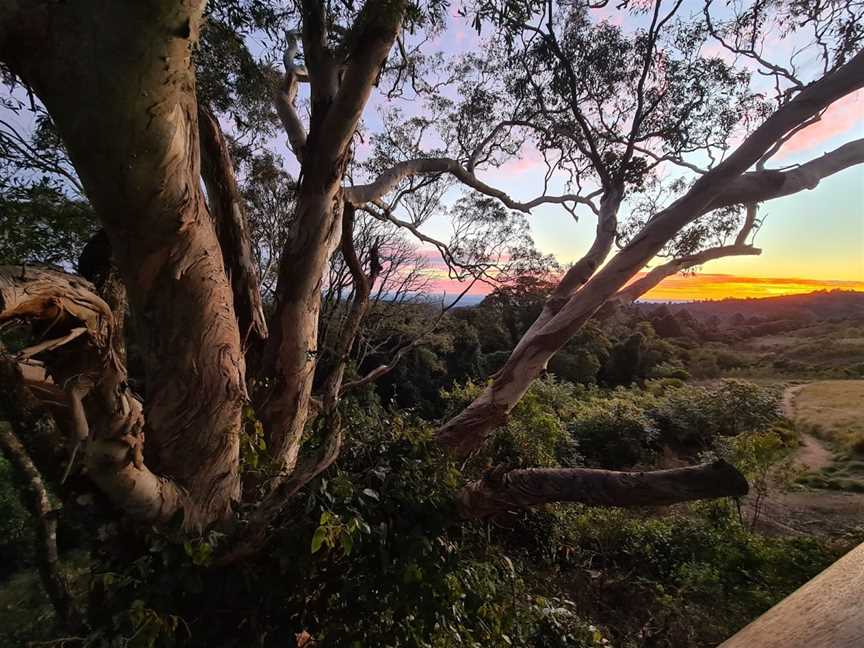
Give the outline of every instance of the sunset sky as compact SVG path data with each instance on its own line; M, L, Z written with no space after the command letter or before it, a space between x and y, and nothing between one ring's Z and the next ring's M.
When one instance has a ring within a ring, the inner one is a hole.
M654 300L716 299L735 296L754 297L832 289L864 290L864 165L858 165L823 180L816 189L762 204L758 215L765 221L754 242L764 252L759 256L741 256L712 262L691 275L671 277L645 297ZM773 168L804 162L854 139L864 137L864 90L839 100L827 112L822 121L797 134L772 161ZM561 207L547 205L536 208L528 218L535 243L541 252L554 255L563 265L579 259L591 244L596 223L594 215L585 207L577 222ZM544 166L538 151L529 149L500 168L477 175L493 186L502 188L518 201L535 198L543 185ZM483 48L481 40L465 18L456 15L461 3L453 0L447 28L428 45L430 52L438 49L451 56ZM382 129L381 111L396 104L408 116L420 109L413 103L388 103L379 93L374 93L362 119L369 132ZM461 292L465 286L449 281L439 259L430 259L430 277L434 280L432 290L452 295ZM442 213L421 226L424 233L445 241L450 237L450 222ZM284 158L286 169L296 176L299 168L282 135L271 141L272 148ZM771 44L771 55L781 61L796 45L789 39ZM624 21L621 13L609 8L595 11L596 17L620 24ZM5 116L25 132L31 128L29 113ZM368 138L356 147L358 161L371 151ZM563 193L567 188L553 181L548 193ZM471 291L477 295L489 289L479 284ZM454 190L445 202L452 204L459 195ZM709 54L728 56L719 46ZM693 0L684 0L684 14ZM622 209L621 220L627 217L625 205Z
M729 258L711 262L694 275L671 277L644 298L655 300L721 299L727 297L755 297L806 292L823 289L840 289L864 291L864 165L858 165L823 180L816 189L761 205L760 217L766 219L755 240L755 245L763 250L762 255ZM864 137L864 92L859 91L834 104L821 121L804 130L787 143L769 166L775 168L807 161L854 139ZM577 224L562 208L544 206L534 210L529 218L535 243L542 252L554 254L561 263L576 261L591 244L595 222L593 214L585 210ZM542 184L544 167L539 154L530 152L481 178L493 185L504 188L515 198L524 200L535 197ZM478 36L456 13L455 2L449 25L437 44L445 51L456 52L478 47ZM447 219L433 219L425 227L429 234L447 237ZM780 60L795 44L788 42L773 43L772 54ZM444 280L439 271L439 288L452 294L459 291L459 285ZM473 292L480 293L485 289L479 285ZM551 187L550 194L564 187ZM610 20L620 20L620 14L615 14ZM716 54L726 55L719 47ZM374 124L375 117L366 120Z

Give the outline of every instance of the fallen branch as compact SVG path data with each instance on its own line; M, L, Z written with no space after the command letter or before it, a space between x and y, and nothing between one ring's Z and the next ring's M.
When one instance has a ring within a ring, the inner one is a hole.
M466 518L483 518L509 510L522 509L554 502L574 502L594 506L616 506L621 507L666 505L695 500L746 495L749 489L747 481L735 467L721 460L712 463L676 469L642 472L623 472L582 468L560 469L520 469L503 472L491 471L481 479L470 483L463 488L458 497L458 504L461 515Z

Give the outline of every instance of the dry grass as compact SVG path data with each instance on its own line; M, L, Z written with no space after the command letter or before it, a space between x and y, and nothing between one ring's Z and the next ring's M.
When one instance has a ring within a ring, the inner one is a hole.
M813 487L858 492L864 492L864 413L864 380L846 381L823 381L809 384L801 388L794 398L794 417L797 427L814 434L827 441L839 451L832 465L815 474L805 476L801 481Z
M813 431L826 440L837 443L845 448L864 452L864 384L864 380L850 380L848 381L824 381L808 384L797 393L794 400L794 419Z

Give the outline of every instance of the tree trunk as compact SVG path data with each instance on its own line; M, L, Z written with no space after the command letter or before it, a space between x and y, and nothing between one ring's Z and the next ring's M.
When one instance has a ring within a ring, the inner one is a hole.
M266 354L267 360L272 363L266 373L268 384L263 402L262 420L267 431L268 452L279 463L281 471L290 472L296 464L303 431L307 417L318 353L318 326L321 301L322 279L331 255L339 241L342 204L339 189L340 174L337 182L332 182L328 192L302 191L298 200L295 224L281 258L276 294L276 315ZM312 184L306 179L303 187Z
M402 0L368 0L355 21L356 29L348 52L332 51L328 45L322 4L310 0L303 0L303 45L310 86L311 108L309 132L302 146L301 182L292 232L281 256L276 293L276 315L267 350L263 379L267 384L260 399L269 452L285 476L295 468L308 412L317 357L318 328L323 277L330 257L340 240L344 197L342 187L352 139L375 82L399 31L406 3ZM277 92L277 104L284 103Z
M226 514L240 494L238 474L240 414L245 392L244 365L230 284L224 271L222 253L200 186L197 111L191 53L197 39L203 1L122 3L93 0L72 3L37 2L0 10L0 56L40 97L54 120L88 196L108 234L115 259L129 294L145 361L146 458L151 468L174 481L186 494L186 526L201 527Z
M228 146L217 119L209 110L199 106L198 116L202 162L202 175L206 186L210 211L212 215L225 263L225 269L231 281L234 297L234 306L242 338L245 344L250 335L262 341L267 338L267 327L261 298L257 273L252 256L245 205L240 195Z

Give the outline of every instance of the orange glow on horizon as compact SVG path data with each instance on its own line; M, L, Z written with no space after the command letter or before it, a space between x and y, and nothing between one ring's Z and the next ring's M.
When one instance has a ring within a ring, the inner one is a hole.
M720 274L673 275L664 280L659 286L642 296L640 300L655 301L690 301L717 300L729 298L759 298L808 293L823 290L842 290L864 292L864 281L850 280L829 280L798 278L776 278L754 277ZM455 296L462 292L467 285L447 278L445 273L431 272L426 271L431 281L427 288L430 293L445 293L449 296ZM479 282L469 291L469 295L480 296L488 294L492 289L487 285ZM646 274L640 273L634 277L634 281Z
M778 278L746 277L717 274L694 274L690 275L675 275L664 280L659 286L642 296L641 300L658 301L681 301L714 300L730 298L759 298L808 293L821 290L844 290L864 292L864 281L844 280L827 280L796 278Z

